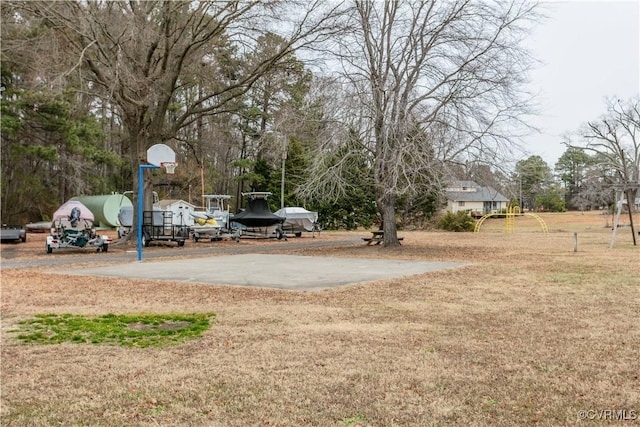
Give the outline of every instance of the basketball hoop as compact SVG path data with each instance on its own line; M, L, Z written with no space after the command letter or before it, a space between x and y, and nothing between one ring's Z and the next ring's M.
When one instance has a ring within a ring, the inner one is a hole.
M176 168L178 164L174 162L163 162L159 165L163 168L165 168L167 174L174 174Z

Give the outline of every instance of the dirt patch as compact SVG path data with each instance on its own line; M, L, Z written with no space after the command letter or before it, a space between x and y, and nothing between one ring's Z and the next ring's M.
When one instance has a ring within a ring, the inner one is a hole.
M159 330L179 330L184 329L190 326L192 322L182 321L165 321L158 324L154 324L138 322L127 324L128 329L141 332L145 332Z

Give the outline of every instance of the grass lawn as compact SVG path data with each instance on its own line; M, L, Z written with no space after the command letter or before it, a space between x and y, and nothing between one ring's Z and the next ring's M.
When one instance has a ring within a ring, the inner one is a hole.
M409 426L634 425L640 422L640 248L633 245L629 227L619 228L615 248L610 250L611 218L594 213L541 214L550 232L543 234L539 223L531 217L516 218L515 233L504 234L504 219L487 219L479 233L400 231L404 244L396 249L364 245L299 250L286 252L303 255L454 261L471 263L467 267L390 280L363 283L313 292L304 292L129 279L102 279L50 274L46 268L2 269L2 344L0 425L9 426L89 425L94 426ZM127 347L110 343L93 344L68 341L55 344L24 343L13 331L22 323L45 313L95 317L111 314L128 316L215 313L210 326L199 335L169 346ZM30 234L27 244L10 247L13 257L44 256L42 242ZM365 237L368 231L319 234L318 239ZM268 245L272 242L243 242L239 245ZM234 242L218 242L211 245L238 245ZM285 251L288 242L278 242Z

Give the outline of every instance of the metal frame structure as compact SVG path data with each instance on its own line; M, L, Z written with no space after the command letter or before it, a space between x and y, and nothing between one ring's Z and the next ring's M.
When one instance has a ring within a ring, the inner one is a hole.
M506 213L489 213L482 216L477 222L474 228L474 232L477 233L480 231L480 228L486 219L493 216L505 216L505 233L510 234L514 232L515 228L515 216L528 216L532 217L538 221L542 228L543 233L548 233L548 228L546 224L542 218L536 214L532 213L520 213L520 206L515 207L509 207Z

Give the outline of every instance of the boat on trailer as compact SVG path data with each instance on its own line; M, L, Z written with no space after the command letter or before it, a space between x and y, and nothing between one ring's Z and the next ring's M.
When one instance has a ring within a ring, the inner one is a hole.
M202 239L210 239L210 241L229 239L239 240L239 231L231 227L229 207L229 201L232 196L226 195L215 194L213 195L204 195L206 206L204 211L195 211L191 213L195 223L190 229L192 239L195 243Z
M242 193L243 197L248 197L247 209L231 217L232 224L238 224L237 228L241 230L241 236L269 238L274 236L278 239L286 238L282 225L284 224L285 218L272 213L268 205L267 198L273 193L269 192L250 192L246 193Z

